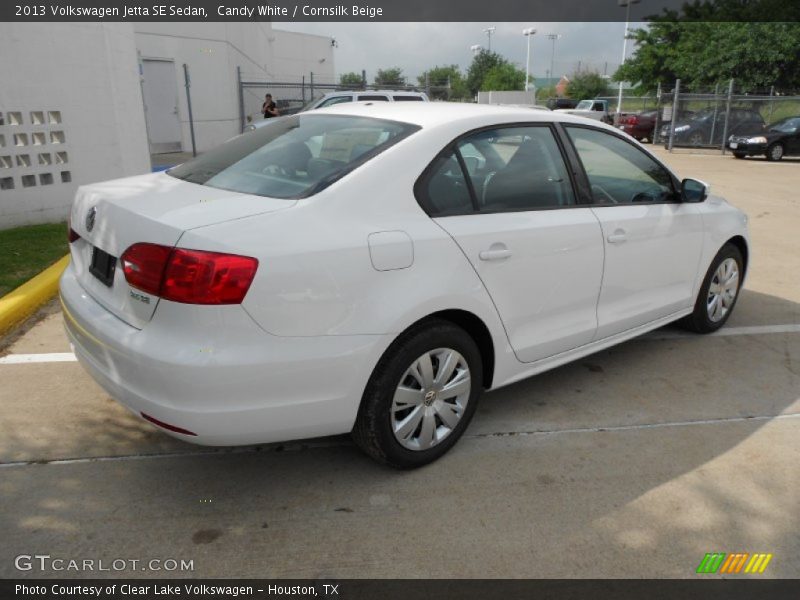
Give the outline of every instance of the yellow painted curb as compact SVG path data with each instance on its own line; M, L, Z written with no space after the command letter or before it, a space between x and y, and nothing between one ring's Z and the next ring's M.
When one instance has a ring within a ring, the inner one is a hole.
M0 334L4 333L31 315L38 307L51 298L57 293L59 278L69 263L69 254L19 287L0 298Z

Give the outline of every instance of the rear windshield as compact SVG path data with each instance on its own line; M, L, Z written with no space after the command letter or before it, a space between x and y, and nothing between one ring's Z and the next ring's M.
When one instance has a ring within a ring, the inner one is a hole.
M167 171L169 175L190 182L221 189L276 198L296 199L311 196L419 129L415 125L371 118L341 115L304 114L277 118L265 126L239 136L197 158Z

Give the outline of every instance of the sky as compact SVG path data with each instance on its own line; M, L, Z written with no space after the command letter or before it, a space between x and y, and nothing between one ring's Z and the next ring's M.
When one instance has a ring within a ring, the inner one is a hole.
M554 68L555 76L573 74L581 60L581 69L587 68L611 75L621 62L625 22L597 23L568 22L564 23L335 23L328 22L297 23L273 22L273 28L333 37L339 45L334 51L336 73L367 71L368 82L379 68L400 67L411 82L416 83L416 77L430 67L457 64L465 72L472 59L471 46L478 44L488 49L488 35L482 31L490 26L496 28L491 38L491 48L524 69L526 64L526 38L522 33L523 28L534 27L537 31L531 41L531 73L536 77L545 77L550 69L553 46L547 34L561 34L561 38L556 41ZM628 57L633 50L633 43L629 40L627 50ZM630 28L641 27L643 23L632 23Z

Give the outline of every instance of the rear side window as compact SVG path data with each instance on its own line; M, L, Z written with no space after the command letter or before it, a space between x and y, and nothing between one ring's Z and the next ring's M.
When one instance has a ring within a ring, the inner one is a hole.
M398 102L407 101L423 101L423 98L419 96L408 96L404 95L402 96L393 96L394 101Z
M436 158L429 169L428 174L424 179L423 190L420 195L423 208L429 215L439 217L465 214L473 211L472 200L467 181L454 150L450 150Z
M563 157L550 126L523 126L483 130L457 140L454 148L442 154L429 168L416 189L418 200L430 216L443 216L476 212L510 212L557 208L575 204L575 197Z
M544 126L502 128L482 131L461 140L458 146L470 176L480 210L489 212L502 211L520 211L544 208L553 208L574 204L575 199L564 161L551 129Z
M387 96L379 95L359 95L358 98L359 101L389 101L389 98Z
M313 195L402 139L417 131L420 127L410 124L365 117L304 113L277 119L262 127L237 137L197 158L167 171L169 175L190 182L221 189L276 198L301 198Z

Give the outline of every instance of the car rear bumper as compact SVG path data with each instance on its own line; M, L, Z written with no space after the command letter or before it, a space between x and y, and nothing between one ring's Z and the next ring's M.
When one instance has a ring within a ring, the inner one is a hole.
M85 293L70 266L61 277L60 294L67 334L80 363L110 395L138 415L160 422L162 430L177 438L204 445L238 445L281 441L345 433L352 429L363 390L372 369L390 341L389 336L276 337L261 330L241 306L193 306L161 301L152 321L140 331L121 321ZM181 431L164 429L165 423Z

